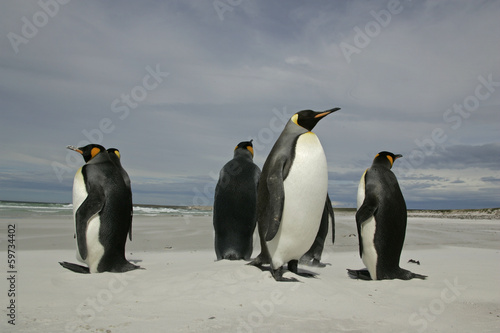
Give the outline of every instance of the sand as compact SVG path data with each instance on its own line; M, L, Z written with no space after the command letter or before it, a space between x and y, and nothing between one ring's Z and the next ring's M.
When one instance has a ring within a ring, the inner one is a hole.
M276 283L268 272L264 272L241 261L215 261L211 216L172 217L168 216L135 216L133 240L127 244L127 257L146 269L119 274L107 273L87 275L76 274L60 267L58 261L76 262L72 219L68 217L14 219L0 218L0 260L4 273L0 285L2 317L0 327L3 332L292 332L500 332L500 219L469 219L434 217L410 217L401 262L403 268L429 276L427 280L358 281L348 278L345 268L363 268L358 252L353 212L336 212L336 244L327 243L322 261L329 264L326 268L298 267L318 274L316 278L303 278L287 271L286 277L296 276L300 283ZM15 326L8 323L9 289L7 261L7 224L16 223L16 237ZM258 254L258 242L255 238L254 257ZM407 263L409 259L419 260L420 265Z

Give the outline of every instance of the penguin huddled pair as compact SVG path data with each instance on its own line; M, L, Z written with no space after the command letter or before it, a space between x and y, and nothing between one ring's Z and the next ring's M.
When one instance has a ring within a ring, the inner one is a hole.
M80 153L86 162L75 174L73 186L73 211L75 223L77 247L77 259L89 267L61 261L60 265L77 273L124 272L140 268L125 259L125 245L128 234L132 240L132 218L133 212L130 179L127 173L123 168L120 161L120 152L114 148L106 150L102 145L90 144L83 147L68 146L67 148Z
M405 237L407 222L407 211L405 201L396 178L391 169L396 159L401 158L403 155L382 151L375 156L371 167L366 170L362 176L358 187L356 221L359 243L359 254L367 269L359 270L348 270L349 277L367 280L373 280L396 279L409 280L413 278L425 279L426 276L414 273L399 267L399 263Z

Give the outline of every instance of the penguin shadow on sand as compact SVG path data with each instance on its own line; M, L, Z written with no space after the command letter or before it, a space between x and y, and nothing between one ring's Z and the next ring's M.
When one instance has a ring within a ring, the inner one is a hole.
M384 151L376 155L370 168L368 168L362 176L358 187L356 221L359 245L359 254L366 268L359 270L348 269L348 276L354 279L371 280L400 279L407 280L415 278L426 280L427 276L414 273L399 267L399 263L405 237L407 222L407 211L406 204L395 175L391 170L395 160L403 156Z
M249 263L265 271L269 270L276 281L298 281L297 279L283 277L285 267L291 272L304 277L315 277L316 273L298 269L299 261L318 267L324 266L320 261L329 222L334 226L333 211L327 192L328 176L326 157L319 139L312 130L320 120L339 109L336 108L321 112L307 110L299 111L290 118L271 150L264 164L258 185L257 196L257 220L261 249L261 253ZM268 264L269 268L262 267Z
M90 144L83 147L68 146L67 148L80 153L86 162L75 174L73 186L73 212L76 230L75 235L77 246L77 258L80 262L85 263L87 267L72 263L60 262L61 266L77 273L124 272L142 268L128 261L125 257L125 247L127 236L132 240L132 218L133 214L132 195L129 176L121 165L119 150L112 148L107 150L100 145Z

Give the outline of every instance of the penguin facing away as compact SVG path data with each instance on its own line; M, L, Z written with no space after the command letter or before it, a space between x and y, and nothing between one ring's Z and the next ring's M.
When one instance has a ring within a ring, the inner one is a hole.
M416 274L404 269L400 268L399 263L405 237L407 221L407 211L405 201L396 178L391 169L395 160L403 156L384 151L376 155L370 168L366 170L361 179L358 188L356 222L358 233L360 256L367 269L359 270L348 270L349 277L367 280L400 279L407 280L414 278L425 279L424 275Z
M298 274L297 264L299 259L311 248L318 233L327 195L328 176L326 158L321 144L317 136L311 131L319 121L328 115L340 109L340 107L322 112L317 112L310 110L299 111L291 117L269 154L263 167L258 187L257 210L258 227L261 245L261 253L250 264L260 267L264 264L270 264L272 275L276 281L298 281L294 278L288 279L283 277L283 265L288 263L288 270Z
M224 165L220 172L218 182L215 190L213 212L213 223L215 234L214 244L217 260L225 259L232 260L249 260L253 250L253 235L256 225L257 184L261 173L260 169L253 161L253 147L252 140L239 143L234 150L234 158Z
M333 225L332 226L332 244L334 244L335 238L335 222L334 213L331 201L328 194L327 195L325 205L321 219L321 223L315 240L313 244L309 250L300 258L299 263L306 265L320 267L324 267L327 265L321 262L321 258L329 228L329 224Z
M133 207L132 205L132 194L130 177L126 171L122 166L121 161L121 154L118 149L114 148L108 148L107 151L111 160L116 166L120 171L122 175L130 195L130 206ZM133 208L132 208L130 212L131 216L131 221L129 233L129 239L132 240L132 224Z
M73 209L76 229L77 249L77 260L86 263L88 267L66 262L60 262L61 266L78 273L123 272L141 268L125 260L125 246L127 235L130 230L132 205L131 194L120 169L113 163L104 147L95 144L91 144L84 147L77 148L73 146L66 147L83 155L86 164L76 172L73 185Z

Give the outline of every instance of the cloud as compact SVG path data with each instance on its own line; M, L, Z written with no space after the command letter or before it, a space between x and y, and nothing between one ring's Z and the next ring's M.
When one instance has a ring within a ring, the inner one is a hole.
M489 144L475 145L464 145L464 144L448 146L438 150L428 158L422 166L422 168L449 169L479 168L497 171L500 170L500 143L487 143Z
M60 200L67 200L62 188L51 188L50 183L59 181L52 167L54 161L70 168L62 177L65 188L71 185L71 180L82 160L76 161L64 146L98 138L107 147L118 147L122 153L124 165L136 186L137 198L144 202L190 204L195 196L192 189L202 189L232 156L233 145L252 137L261 145L254 160L261 167L286 120L276 116L274 110L289 114L304 109L323 110L338 106L343 109L323 120L314 128L324 147L330 170L330 193L343 205L353 205L358 179L379 151L387 150L402 154L410 161L412 151L420 149L416 142L430 137L434 129L442 128L447 136L443 151L437 149L420 165L412 165L413 174L398 172L401 183L414 182L424 203L427 194L441 186L449 191L439 192L441 200L454 200L458 189L466 196L478 190L479 183L489 191L491 185L472 174L463 177L454 171L475 168L477 174L486 179L498 179L498 143L497 116L500 99L497 88L454 130L443 118L444 112L474 93L480 75L500 82L500 71L495 56L500 41L499 28L500 2L445 1L401 2L402 10L375 34L371 34L363 47L356 46L356 33L378 22L373 14L387 10L388 2L355 0L346 2L244 1L224 13L222 21L211 2L188 1L106 2L71 2L60 6L59 12L15 53L8 38L0 38L0 92L2 121L0 125L0 172L6 172L36 198L43 198L43 188L51 189ZM0 7L0 32L5 37L10 31L22 35L23 17L30 19L41 9L37 2L1 2ZM170 73L125 113L112 107L114 101L133 94L134 88L143 86L148 66ZM348 62L339 45L344 42L360 49ZM109 120L113 129L105 133L100 127L102 120ZM46 184L28 176L30 172L50 180ZM423 179L412 179L417 172Z

